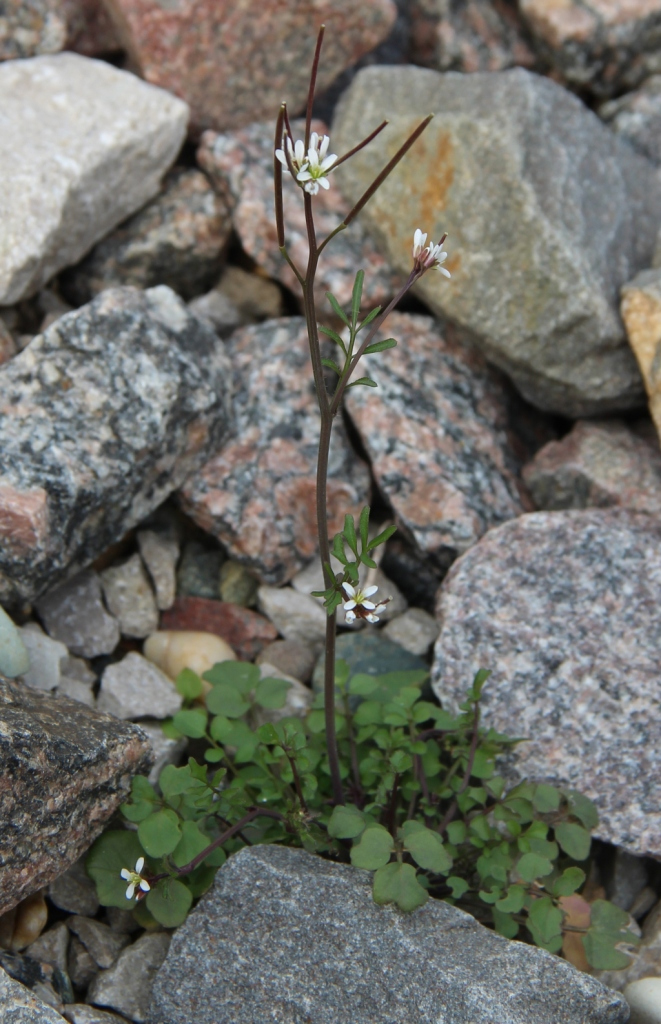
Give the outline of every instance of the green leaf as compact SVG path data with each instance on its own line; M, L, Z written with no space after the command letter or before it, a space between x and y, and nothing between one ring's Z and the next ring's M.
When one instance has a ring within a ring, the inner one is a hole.
M224 758L224 754L223 750L211 747L204 750L204 759L209 763L216 763L220 762Z
M203 678L214 686L219 685L231 686L241 694L246 695L259 683L260 675L258 666L245 662L232 660L215 664L212 668L203 674Z
M558 810L561 800L561 792L556 788L547 784L540 784L536 787L533 799L533 807L540 813L550 813Z
M586 956L591 967L598 970L620 970L627 967L631 964L631 957L622 951L615 948L613 937L607 934L600 934L591 929L581 938Z
M249 710L250 704L245 700L238 689L229 684L215 684L207 695L206 704L209 711L213 714L220 714L229 719L240 718Z
M189 668L185 668L180 672L175 681L176 688L183 698L190 701L194 700L202 694L203 690L203 686L202 681L198 675Z
M369 551L373 550L377 547L386 542L397 530L396 525L392 524L383 529L384 530L371 540L368 546Z
M531 883L550 874L553 869L553 864L547 859L535 853L526 853L521 857L516 865L516 871L523 881Z
M382 308L381 306L377 306L377 307L370 311L361 323L358 329L359 332L361 330L366 326L372 322L379 314Z
M377 388L378 387L377 383L369 377L361 377L351 382L347 387L347 389L353 387L361 385Z
M119 873L124 869L133 870L138 860L144 854L136 832L123 830L105 831L93 844L86 859L86 868L88 874L94 882L99 900L102 905L131 909L135 904L134 900L129 901L126 897L127 883Z
M515 938L519 930L519 924L508 914L499 910L494 906L492 909L493 920L495 929L499 934L511 939Z
M178 768L171 764L164 767L159 778L159 784L162 794L166 799L183 794L191 789L200 787L200 782L194 778L188 765Z
M321 361L323 366L332 370L339 376L341 376L343 371L342 370L335 361L329 358L323 358Z
M200 738L204 736L206 732L207 722L207 715L205 711L201 709L188 709L177 712L173 717L172 721L176 728L185 736L192 738Z
M561 909L555 906L550 896L544 896L533 900L528 912L528 926L536 941L538 937L546 945L562 933L563 913Z
M364 830L366 826L365 814L353 805L339 805L334 808L328 823L328 833L335 838L352 839L358 837Z
M348 692L353 695L362 696L368 696L376 690L379 684L378 677L362 673L358 673L352 677L349 683Z
M461 821L455 821L448 824L448 825L446 830L449 842L454 845L457 845L461 843L466 839L467 829L465 822Z
M175 739L180 739L182 736L181 732L175 728L171 718L161 721L161 726L163 734L166 738Z
M502 893L502 889L497 886L490 891L480 890L478 894L482 901L488 904L495 904L501 899Z
M373 343L367 346L365 350L364 349L365 354L369 354L382 351L393 348L397 345L397 340L391 338Z
M395 862L381 867L374 874L373 891L373 900L378 904L395 903L402 911L409 912L426 903L429 897L427 892L418 882L415 869L409 864Z
M637 939L634 935L628 931L628 927L630 918L628 913L607 900L596 900L591 905L591 928L618 936L618 941Z
M319 331L340 346L345 355L348 353L344 342L340 335L331 328L319 325Z
M568 800L571 813L580 820L587 829L593 829L599 824L599 818L597 809L594 803L587 797L583 794L575 790L562 791Z
M589 855L591 844L591 837L589 832L580 825L568 822L558 823L554 828L555 838L564 852L574 859L580 861L585 860Z
M167 808L156 812L139 824L138 831L138 837L143 848L150 857L162 857L172 852L179 843L181 836L181 829L178 816L174 811Z
M365 274L363 270L359 270L356 275L352 293L352 323L355 327L358 321L362 296L364 278Z
M148 894L145 901L148 909L156 920L165 927L170 928L177 927L183 923L192 904L193 898L191 891L184 883L176 879L169 878L161 880Z
M258 705L265 709L275 710L280 709L285 705L288 692L292 684L287 681L282 679L269 677L262 680L255 689L255 700Z
M333 541L332 552L336 559L346 566L348 560L344 551L344 538L342 532L335 535Z
M357 556L358 552L356 531L353 516L349 514L345 515L343 535L352 552Z
M555 879L551 887L551 892L555 897L568 896L572 894L578 890L584 882L586 877L585 872L576 866L572 866L564 870L561 876Z
M182 823L181 828L181 838L172 855L172 859L176 867L182 867L190 862L200 853L210 845L211 840L205 835L200 830L195 822L191 820L187 820Z
M459 900L468 890L470 887L467 881L457 876L451 876L446 879L446 883L450 888L452 893L452 897Z
M438 874L446 874L452 867L452 858L445 848L439 834L421 825L420 829L410 830L404 834L403 845L420 867Z
M358 707L353 717L354 724L358 726L381 723L383 715L383 707L381 703L375 700L364 700Z
M523 909L526 894L526 890L524 886L518 885L510 885L505 896L498 900L495 905L498 910L504 913L518 913Z
M470 699L476 701L480 699L483 687L485 683L491 674L491 670L482 668L477 671L474 677L470 693Z
M338 317L347 327L351 326L350 320L339 304L337 300L330 291L326 292L326 296L333 310Z
M370 824L364 830L358 843L353 846L351 852L351 862L356 867L371 870L375 870L387 864L394 849L394 842L390 833L383 826L376 824Z
M370 507L365 505L361 511L359 522L359 530L363 551L367 551L369 542L369 527Z

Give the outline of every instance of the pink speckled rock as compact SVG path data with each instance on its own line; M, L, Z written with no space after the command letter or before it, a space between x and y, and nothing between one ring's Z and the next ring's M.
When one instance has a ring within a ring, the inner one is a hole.
M456 708L479 667L493 670L483 692L483 724L528 741L515 747L510 759L515 775L576 788L595 801L601 818L595 834L636 854L661 856L661 705L659 699L659 641L661 637L661 525L658 518L625 510L589 510L533 513L491 531L453 566L439 592L437 610L441 631L435 649L431 684L446 707Z
M59 52L64 49L72 50L86 56L93 56L120 50L120 45L102 0L2 0L0 7L0 60L23 58Z
M393 313L386 324L387 334L399 340L396 348L365 357L355 374L375 378L379 389L359 387L347 391L346 407L372 460L372 469L381 492L391 502L398 523L437 567L443 568L474 543L490 527L517 516L524 510L524 498L517 476L517 465L509 450L506 429L505 390L479 354L441 335L431 318Z
M277 585L287 581L316 555L315 477L320 419L311 379L307 338L303 319L291 318L271 321L237 331L226 346L232 362L234 439L228 442L200 470L192 474L180 492L184 509L203 529L219 538L237 560L249 567L264 582ZM342 528L345 513L357 514L369 500L369 475L366 467L352 451L339 416L333 431L329 473L328 500L331 535Z
M518 12L516 0L413 0L409 3L411 23L411 39L410 46L412 62L444 71L454 70L463 72L498 71L517 65L535 69L537 60Z
M245 250L270 277L278 279L298 296L301 290L294 274L279 252L275 224L273 176L273 124L255 124L245 129L227 134L205 133L198 151L198 160L221 196L233 210L233 223ZM330 310L324 293L330 290L342 305L350 303L355 274L360 267L367 270L362 300L366 306L386 305L405 277L395 273L358 222L354 221L330 243L320 259L315 293L319 315ZM283 176L286 241L289 253L301 270L305 270L309 253L301 190L288 174ZM320 240L336 227L350 210L350 205L342 196L331 177L329 191L320 190L313 202L317 235ZM303 138L304 125L303 121L293 121L292 128L296 138ZM320 135L329 131L323 123L315 121L314 128Z
M261 0L260 4L243 0L106 0L118 34L135 67L143 77L185 99L191 105L193 128L236 128L276 114L280 100L286 99L293 114L302 111L307 96L310 68L320 24L326 23L326 41L317 85L320 93L343 71L386 38L397 16L393 0L317 0L311 5L309 0Z

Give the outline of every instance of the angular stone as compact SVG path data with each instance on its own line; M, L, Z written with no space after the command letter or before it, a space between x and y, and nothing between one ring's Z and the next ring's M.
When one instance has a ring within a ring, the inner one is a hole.
M253 661L266 645L277 638L278 632L274 625L261 615L235 604L198 597L178 597L170 609L162 615L161 625L164 630L185 631L195 631L213 634L228 642L242 660Z
M63 1018L55 1009L44 1002L23 985L12 979L0 966L0 1024L46 1024L62 1024Z
M62 317L2 370L0 388L0 599L30 600L58 580L69 565L88 563L162 502L221 443L228 426L228 363L220 341L210 327L194 317L169 288L163 286L143 292L130 288L108 290L87 306Z
M140 555L135 553L130 559L119 565L108 568L101 574L101 582L107 607L118 620L122 634L126 636L144 639L158 628L159 615L154 595Z
M160 179L176 156L185 134L188 110L183 102L108 64L68 53L0 64L0 93L3 97L3 147L0 174L7 183L0 198L0 221L4 225L0 256L0 304L11 304L36 292L61 269L78 261L96 242L158 192Z
M322 644L325 640L327 615L322 606L313 598L290 587L279 588L261 585L258 592L258 607L271 621L277 630L285 639L305 643L313 646Z
M83 915L87 917L93 917L99 909L99 902L95 885L87 874L85 868L85 856L74 863L62 874L52 881L48 888L48 896L51 902L57 907L72 914Z
M410 155L370 201L361 216L397 269L409 273L413 228L420 227L434 239L448 231L450 281L430 271L415 288L431 309L468 329L488 358L508 373L524 396L539 408L573 417L631 408L641 401L641 379L626 343L618 308L618 288L638 270L650 265L661 214L661 184L652 167L619 139L575 97L553 82L521 69L465 76L410 67L370 67L358 73L336 112L332 144L341 152L386 117L391 123L376 140L333 175L339 185L354 201L423 115L434 112L434 119Z
M601 105L598 111L600 117L627 143L657 166L661 165L661 75L651 75L639 89Z
M34 941L27 949L27 955L35 959L49 963L63 971L67 971L67 954L69 942L69 932L65 923L60 921Z
M387 624L383 632L384 636L409 652L416 655L424 656L438 636L439 628L434 618L427 612L420 608L410 608Z
M174 601L176 592L176 565L179 555L179 544L176 539L151 530L142 530L137 533L137 538L141 557L147 568L155 590L157 607L162 610L170 608Z
M189 596L218 599L220 595L220 570L226 556L223 551L218 548L211 548L197 541L189 541L184 546L182 555L177 570L177 594L183 596Z
M579 421L568 435L560 440L548 443L523 470L523 477L538 509L551 510L575 508L619 506L658 515L661 511L661 452L654 430L644 431L644 420L640 432L635 432L621 420L605 421Z
M126 1018L85 1004L76 1003L63 1006L63 1017L72 1024L125 1024Z
M73 936L70 941L68 963L68 973L75 989L84 992L99 970L98 965L81 941L77 937Z
M221 567L219 580L221 601L248 608L255 605L258 586L258 582L252 574L240 563L230 558Z
M649 409L661 440L661 268L641 272L622 288L622 299L621 310L629 342L638 362L649 400Z
M128 935L115 932L107 925L84 916L75 915L67 920L68 928L82 943L100 968L110 968L121 952L131 941Z
M236 659L236 655L232 647L220 637L206 632L184 631L169 631L165 630L156 632L146 640L143 648L145 656L167 674L174 681L183 669L189 668L201 676L219 662Z
M35 606L49 634L66 645L72 653L90 658L113 652L120 639L119 625L116 619L108 613L103 604L100 579L96 572L85 570L48 592L38 600Z
M132 945L123 951L114 965L107 970L101 971L93 981L87 994L87 1001L95 1005L115 1010L139 1024L147 1021L153 980L166 957L170 943L170 935L164 932L146 933Z
M22 628L21 635L30 659L30 667L23 675L23 682L27 685L40 690L52 690L59 686L61 679L61 665L63 660L68 657L68 651L65 645L46 636L37 623L30 623Z
M284 583L316 554L315 482L319 426L319 413L310 379L308 343L304 323L297 317L241 329L226 344L232 362L234 435L201 470L192 474L179 494L185 511L205 530L219 538L235 558L252 570L262 581L273 584ZM334 426L329 465L328 488L329 534L342 530L345 513L359 514L369 495L369 476L366 466L353 454L340 418Z
M273 97L285 96L292 114L302 112L307 98L311 63L319 25L326 23L326 42L319 71L318 88L322 92L337 76L387 36L397 14L393 0L374 0L358 6L350 0L322 0L312 9L300 0L289 0L285 3L266 0L256 10L225 0L191 6L182 0L173 0L165 7L154 0L110 0L108 6L122 43L136 71L147 80L184 98L191 105L193 133L207 127L236 128L273 115Z
M289 640L277 640L267 645L255 660L258 665L265 663L274 668L276 676L279 672L305 683L311 679L316 659L314 648L301 642Z
M181 707L182 699L168 676L159 668L149 660L136 652L130 652L119 662L109 665L103 672L97 703L99 709L121 719L137 719L143 717L164 719L176 713Z
M185 299L202 293L214 284L220 274L222 253L228 240L232 225L228 208L214 192L204 174L196 170L178 168L168 174L163 184L163 191L145 207L96 245L90 254L74 269L67 272L62 279L63 290L80 306L105 289L125 285L148 288L165 283Z
M661 3L657 0L567 0L551 3L546 0L519 0L520 11L535 38L536 46L552 65L554 72L575 87L586 87L599 96L613 95L625 88L633 88L648 75L661 69Z
M147 739L135 726L121 722L71 700L0 680L0 820L6 823L0 835L0 914L16 905L24 897L53 881L90 845L129 792L131 775L148 771L151 761Z
M101 0L3 0L2 11L3 24L0 39L0 60L12 60L59 52L65 49L89 56L120 50L120 46Z
M404 914L391 906L379 907L372 901L371 876L350 866L334 864L306 852L274 845L241 849L219 870L213 887L174 936L168 956L154 983L151 1020L171 1024L262 1024L267 1020L365 1024L432 1024L443 1021L464 1024L625 1024L628 1010L622 997L548 952L520 942L512 942L481 926L474 918L442 901L432 900L413 913Z
M621 509L531 513L490 532L452 567L439 592L437 613L441 627L432 673L433 689L446 707L456 709L479 667L492 670L482 698L483 723L513 736L527 738L511 752L511 771L517 776L576 788L595 802L601 819L595 835L638 855L661 855L661 710L655 695L658 689L658 640L661 630L661 527L656 517Z
M233 224L244 249L269 277L279 281L300 297L300 284L279 251L275 229L273 181L273 123L258 123L236 132L219 135L208 131L202 138L197 157L218 192L231 205ZM349 305L357 268L367 269L362 299L365 307L385 306L403 282L380 253L357 219L324 249L315 280L315 297L319 315L327 318L332 314L325 295L329 289L343 306ZM288 175L283 175L283 202L286 242L290 256L300 268L305 268L309 254L304 208L300 189ZM351 205L343 198L332 177L329 191L321 190L315 198L314 213L318 239L330 233L348 215ZM304 121L293 121L292 128L295 138L304 137ZM321 121L312 126L321 135L329 130Z
M0 673L9 678L14 678L29 670L30 658L22 636L22 631L18 629L13 621L1 607L0 610Z
M439 71L486 72L500 71L516 65L532 68L538 63L515 3L511 0L495 3L484 0L455 0L449 3L445 0L414 0L410 5L410 63L431 67Z
M154 720L150 721L142 719L140 723L140 728L148 737L154 758L154 763L149 773L148 779L154 786L158 781L161 772L167 764L179 764L179 759L186 749L188 741L185 737L178 739L173 739L166 737L163 731L161 722Z

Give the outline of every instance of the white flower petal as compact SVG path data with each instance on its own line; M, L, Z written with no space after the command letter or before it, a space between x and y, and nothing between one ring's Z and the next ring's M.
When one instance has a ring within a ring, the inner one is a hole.
M131 900L133 897L135 889L135 885L132 883L127 887L126 894L126 899Z
M328 150L330 142L330 138L324 134L319 149L319 154L322 159L324 158Z
M438 266L434 269L437 269L439 273L440 273L445 276L450 280L451 276L450 272L446 269L440 266Z
M294 150L296 159L300 165L305 158L305 151L304 142L301 140L297 140Z
M364 599L363 599L361 603L362 607L363 607L371 611L375 609L376 605L372 602L368 600Z
M144 879L143 878L140 882L140 889L145 892L151 891L150 890L150 886L149 882Z
M336 154L331 154L324 158L320 165L322 170L326 171L330 169L334 165L338 158Z
M357 603L355 600L351 599L344 602L343 606L346 612L356 607Z
M352 598L356 598L356 591L354 587L348 582L342 583L342 587L347 595Z
M144 857L140 857L136 863L135 869L136 873L140 874L143 869L145 861Z
M288 168L286 156L282 149L275 150L275 156L284 167Z
M307 169L307 163L298 173L296 177L299 182L308 181L312 179L312 175Z
M307 193L311 195L316 195L319 190L319 183L314 179L309 181L305 184L304 188Z
M356 614L352 610L348 610L346 613L345 618L346 622L350 623L354 622L356 618Z
M386 609L386 605L384 604L379 604L374 610L374 614L378 616L378 615L383 614L383 613Z
M128 880L131 876L131 872L127 869L125 868L120 871L120 877L125 880Z
M369 597L376 593L378 589L378 585L372 585L366 588L362 591L364 597Z
M377 623L379 620L377 615L373 613L371 613L366 616L365 617L368 622L373 623Z
M310 138L310 144L311 148L317 150L318 146L319 138L318 133L312 131Z
M327 190L330 188L330 184L327 178L323 177L318 179L317 180L319 185L325 189Z

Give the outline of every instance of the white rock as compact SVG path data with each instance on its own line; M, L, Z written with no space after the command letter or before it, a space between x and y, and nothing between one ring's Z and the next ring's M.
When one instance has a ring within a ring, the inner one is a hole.
M158 611L151 586L139 554L136 554L120 565L109 568L101 574L101 582L107 607L119 622L122 634L130 637L145 638L158 628Z
M631 1009L629 1024L661 1024L661 977L649 977L631 983L625 987L623 994Z
M137 537L140 553L149 573L155 589L157 607L161 610L165 610L171 607L174 602L176 594L176 566L180 550L177 540L151 530L143 530L138 532Z
M236 654L228 643L214 634L197 631L159 631L152 634L146 641L143 648L144 655L174 680L183 669L189 668L200 676L218 663L229 660L236 660Z
M108 666L103 672L97 704L98 708L122 719L135 719L148 716L152 718L163 719L175 714L181 707L182 699L176 690L171 679L153 663L135 652L130 652L119 662Z
M32 688L47 691L52 690L59 686L61 679L61 667L63 660L67 658L69 652L64 644L50 638L43 632L37 623L29 623L21 629L21 636L28 653L30 664L29 669L23 675L24 682Z
M439 627L434 617L422 609L418 608L411 608L388 623L384 630L384 635L411 653L418 655L425 655L438 636Z
M61 676L57 689L57 693L92 707L96 706L96 702L92 688L90 685L77 679Z
M290 587L277 588L263 585L259 588L257 597L259 609L274 625L278 631L285 639L305 642L313 645L324 642L327 616L322 606L313 598Z
M161 177L174 160L185 136L189 112L186 104L170 94L104 62L68 53L0 63L0 179L4 183L0 193L0 305L9 305L37 292L57 271L78 261L96 242L158 193Z

